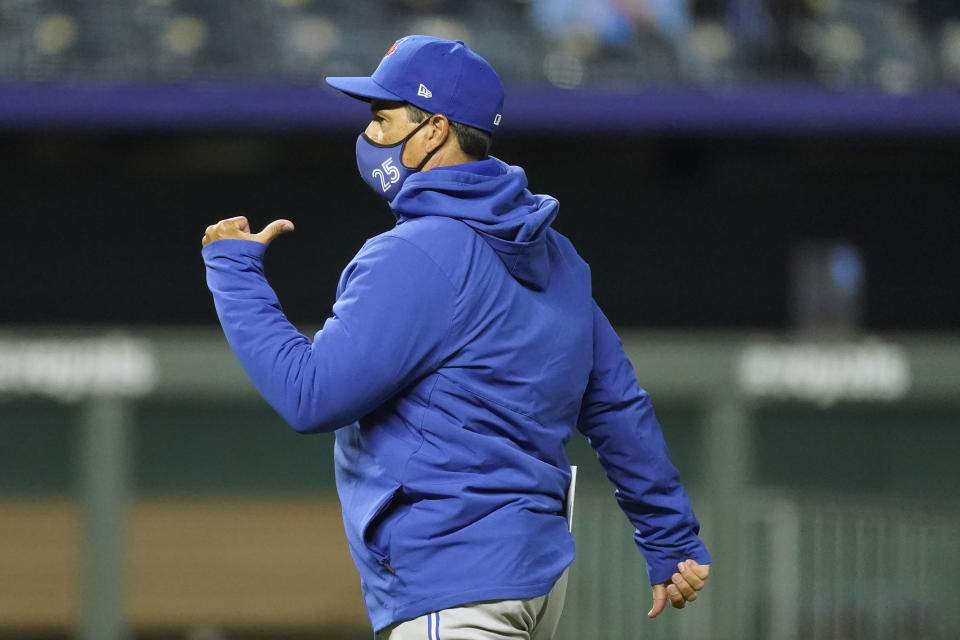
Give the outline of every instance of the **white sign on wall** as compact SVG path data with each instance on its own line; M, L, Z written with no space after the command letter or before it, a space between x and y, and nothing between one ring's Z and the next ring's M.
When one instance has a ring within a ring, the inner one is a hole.
M0 397L11 395L38 395L64 401L72 401L91 396L137 397L145 395L154 389L157 377L154 353L149 341L118 334L108 334L90 338L61 338L13 339L0 337Z
M812 344L756 344L746 347L741 355L737 373L740 387L747 395L762 398L809 401L825 407L841 400L895 401L905 396L912 382L908 358L901 347L877 341L869 341L864 343Z

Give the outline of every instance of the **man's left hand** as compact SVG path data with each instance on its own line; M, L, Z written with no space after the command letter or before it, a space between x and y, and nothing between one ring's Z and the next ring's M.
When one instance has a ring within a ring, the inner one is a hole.
M649 618L654 618L664 610L668 598L674 608L681 609L685 607L686 603L696 600L699 591L703 589L710 570L710 565L706 564L702 565L691 559L678 564L678 571L673 574L670 581L652 586L653 598L653 606L647 614Z
M295 230L292 222L284 219L276 220L267 225L260 233L252 234L247 218L243 216L220 220L217 224L208 226L202 240L202 246L223 239L235 239L255 241L264 244L268 244L279 235Z

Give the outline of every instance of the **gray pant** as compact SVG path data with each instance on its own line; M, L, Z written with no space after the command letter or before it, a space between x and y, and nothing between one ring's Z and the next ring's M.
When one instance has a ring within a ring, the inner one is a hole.
M567 581L566 570L546 595L535 598L520 600L503 600L472 603L426 614L417 618L397 623L380 631L376 636L376 640L550 640L556 630L564 603Z

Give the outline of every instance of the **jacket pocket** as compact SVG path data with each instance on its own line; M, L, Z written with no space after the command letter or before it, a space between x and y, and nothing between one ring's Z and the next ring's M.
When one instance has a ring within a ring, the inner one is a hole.
M384 495L373 505L371 510L361 525L361 539L369 551L379 560L387 558L388 554L387 542L382 533L383 528L382 524L390 510L391 506L400 490L399 485L390 492Z
M393 531L393 525L409 511L411 503L405 499L402 486L397 486L393 491L381 498L376 504L371 515L363 525L361 534L364 545L382 568L395 575L396 571L391 564L390 542Z
M335 451L337 489L341 503L345 528L351 551L365 580L365 571L395 573L389 564L390 530L396 516L403 512L402 506L405 501L402 484L378 462L370 450L369 443L361 441L359 429L343 428L337 432Z

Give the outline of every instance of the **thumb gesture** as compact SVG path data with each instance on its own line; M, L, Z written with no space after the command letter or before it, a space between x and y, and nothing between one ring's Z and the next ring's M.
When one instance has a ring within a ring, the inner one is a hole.
M294 225L290 220L280 219L270 223L259 233L253 235L250 239L264 244L268 244L278 236L294 230Z
M280 235L294 230L294 226L291 221L284 219L275 220L269 224L260 232L256 234L252 234L247 218L242 216L219 221L217 224L208 226L201 242L203 246L215 241L225 239L233 239L254 241L264 244L268 244L275 238Z

